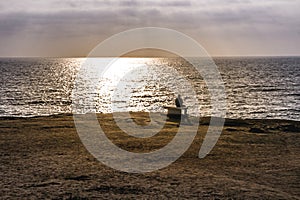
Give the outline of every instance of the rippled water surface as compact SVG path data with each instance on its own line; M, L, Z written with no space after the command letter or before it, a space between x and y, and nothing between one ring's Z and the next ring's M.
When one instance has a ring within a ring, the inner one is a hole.
M94 102L94 107L97 112L112 112L112 101L116 112L128 110L137 111L157 111L164 112L163 105L174 105L175 92L168 88L165 83L171 84L175 87L184 87L184 84L180 84L184 79L188 80L195 89L201 107L200 112L202 116L210 116L210 95L204 81L188 63L182 59L176 58L120 58L106 74L104 78L97 80L97 89L87 94L84 88L84 81L78 84L83 86L80 98L85 99L86 95L92 95ZM300 57L239 57L237 58L213 58L219 69L226 89L227 101L227 118L274 118L300 120ZM77 73L85 59L81 58L0 58L0 96L0 116L28 116L47 115L71 112L71 96L75 78ZM112 98L114 91L113 83L120 80L119 84L124 88L123 92L130 93L129 103L119 98ZM193 104L190 97L185 97L184 101L187 106ZM197 111L190 110L190 115ZM125 69L125 77L121 77ZM175 76L175 73L181 74Z

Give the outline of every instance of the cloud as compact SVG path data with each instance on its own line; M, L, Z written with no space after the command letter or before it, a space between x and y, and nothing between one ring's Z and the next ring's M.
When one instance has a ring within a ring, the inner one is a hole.
M0 45L5 44L9 41L15 41L14 46L10 46L9 51L1 48L0 55L12 55L22 43L25 54L34 55L44 51L52 56L59 56L55 50L52 52L53 47L60 48L67 52L71 49L70 54L84 54L83 49L87 51L99 42L113 34L132 28L147 26L156 26L176 29L191 36L200 42L205 43L208 50L215 54L219 54L219 49L226 49L226 46L231 45L229 54L234 54L245 52L257 51L257 48L250 44L259 43L263 40L267 41L264 48L265 54L276 54L275 44L280 40L282 46L283 40L295 53L300 52L299 46L299 33L300 15L297 9L300 5L299 1L290 1L278 0L270 1L248 0L230 0L226 1L216 0L196 1L198 0L186 1L182 0L148 1L127 0L123 1L111 0L104 1L90 0L70 0L66 1L50 0L41 1L27 0L22 1L12 0L0 2L1 11L0 16ZM37 41L40 45L36 50L31 47L31 51L26 51L26 47ZM215 45L217 40L219 47ZM241 49L241 44L245 45Z

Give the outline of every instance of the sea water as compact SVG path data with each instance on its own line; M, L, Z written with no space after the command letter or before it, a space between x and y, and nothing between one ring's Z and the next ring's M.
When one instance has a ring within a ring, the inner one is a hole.
M227 118L278 119L300 120L300 57L220 57L213 58L218 68L225 86ZM170 68L179 72L190 82L194 89L200 105L201 116L211 116L210 94L203 78L186 60L179 58L119 58L115 64L115 70L111 71L109 76L100 77L96 84L98 89L87 95L92 95L94 102L93 106L98 113L107 113L115 111L138 111L165 112L163 105L174 105L174 100L177 94L165 85L164 82L173 82L173 87L180 87L180 82ZM48 115L72 112L72 92L77 74L86 58L0 58L0 116L18 116L22 117ZM130 102L111 99L115 88L107 87L109 83L114 81L116 76L121 76L120 71L130 68L141 69L135 72L136 76L127 76L122 79L123 85L127 86L126 91L130 91ZM82 90L78 98L86 99L86 91ZM187 96L183 102L188 106L193 103ZM85 85L85 83L79 80L79 85ZM189 111L192 116L195 111ZM114 110L111 109L114 103Z

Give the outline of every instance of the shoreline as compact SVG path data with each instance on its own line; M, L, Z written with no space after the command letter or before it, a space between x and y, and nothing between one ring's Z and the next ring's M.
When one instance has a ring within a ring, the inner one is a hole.
M30 116L0 116L0 120L4 120L9 119L13 120L22 119L28 119L41 118L50 117L48 118L59 117L65 117L72 116L75 114L71 113L61 113L57 114L42 115ZM240 121L238 120L245 121L277 121L294 122L300 122L300 118L299 120L289 119L271 118L224 118L222 119L229 120L235 120ZM112 113L94 113L97 115L110 115L114 113ZM211 118L211 116L204 116L199 118L202 119L206 120ZM150 112L138 111L136 112L130 111L130 113L148 113ZM121 114L125 112L115 112ZM156 112L154 113L158 113L160 112ZM79 115L83 115L85 114L81 114ZM166 114L165 112L164 114ZM192 115L191 117L193 117Z
M18 118L6 118L0 117L0 141L1 167L0 174L2 178L0 185L0 192L3 199L29 198L71 199L109 198L114 199L124 198L163 199L172 198L201 199L252 199L256 198L265 199L300 199L299 185L300 141L300 122L287 120L251 119L247 120L235 119L226 119L222 134L213 150L203 159L198 159L198 152L207 130L210 118L201 118L197 134L190 148L176 161L167 167L156 171L142 174L132 174L118 171L110 168L96 160L84 147L76 131L72 114L68 115L55 115L48 117ZM145 141L135 139L122 135L122 131L116 127L111 114L98 114L102 126L105 127L107 136L118 146L126 150L134 152L149 152L160 148L167 144L175 135L178 127L176 122L168 121L158 136ZM139 112L130 115L137 124L146 125L149 121L147 113Z

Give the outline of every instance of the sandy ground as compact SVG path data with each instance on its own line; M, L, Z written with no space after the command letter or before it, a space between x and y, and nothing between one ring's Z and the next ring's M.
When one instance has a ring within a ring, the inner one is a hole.
M208 156L200 160L197 156L208 126L209 118L201 119L198 133L193 143L185 154L175 162L166 168L153 172L141 174L131 174L114 170L102 164L89 154L82 144L77 134L71 114L47 117L23 118L0 118L0 139L1 168L0 199L148 199L265 199L300 199L300 122L277 120L226 120L223 132L217 144ZM105 129L109 138L117 145L127 150L135 152L148 152L159 148L167 144L174 136L178 128L176 122L167 122L162 131L151 139L136 139L126 136L120 129L116 128L111 115L107 114L98 115L101 122L101 126ZM132 118L140 125L147 124L149 120L147 113L133 113Z

